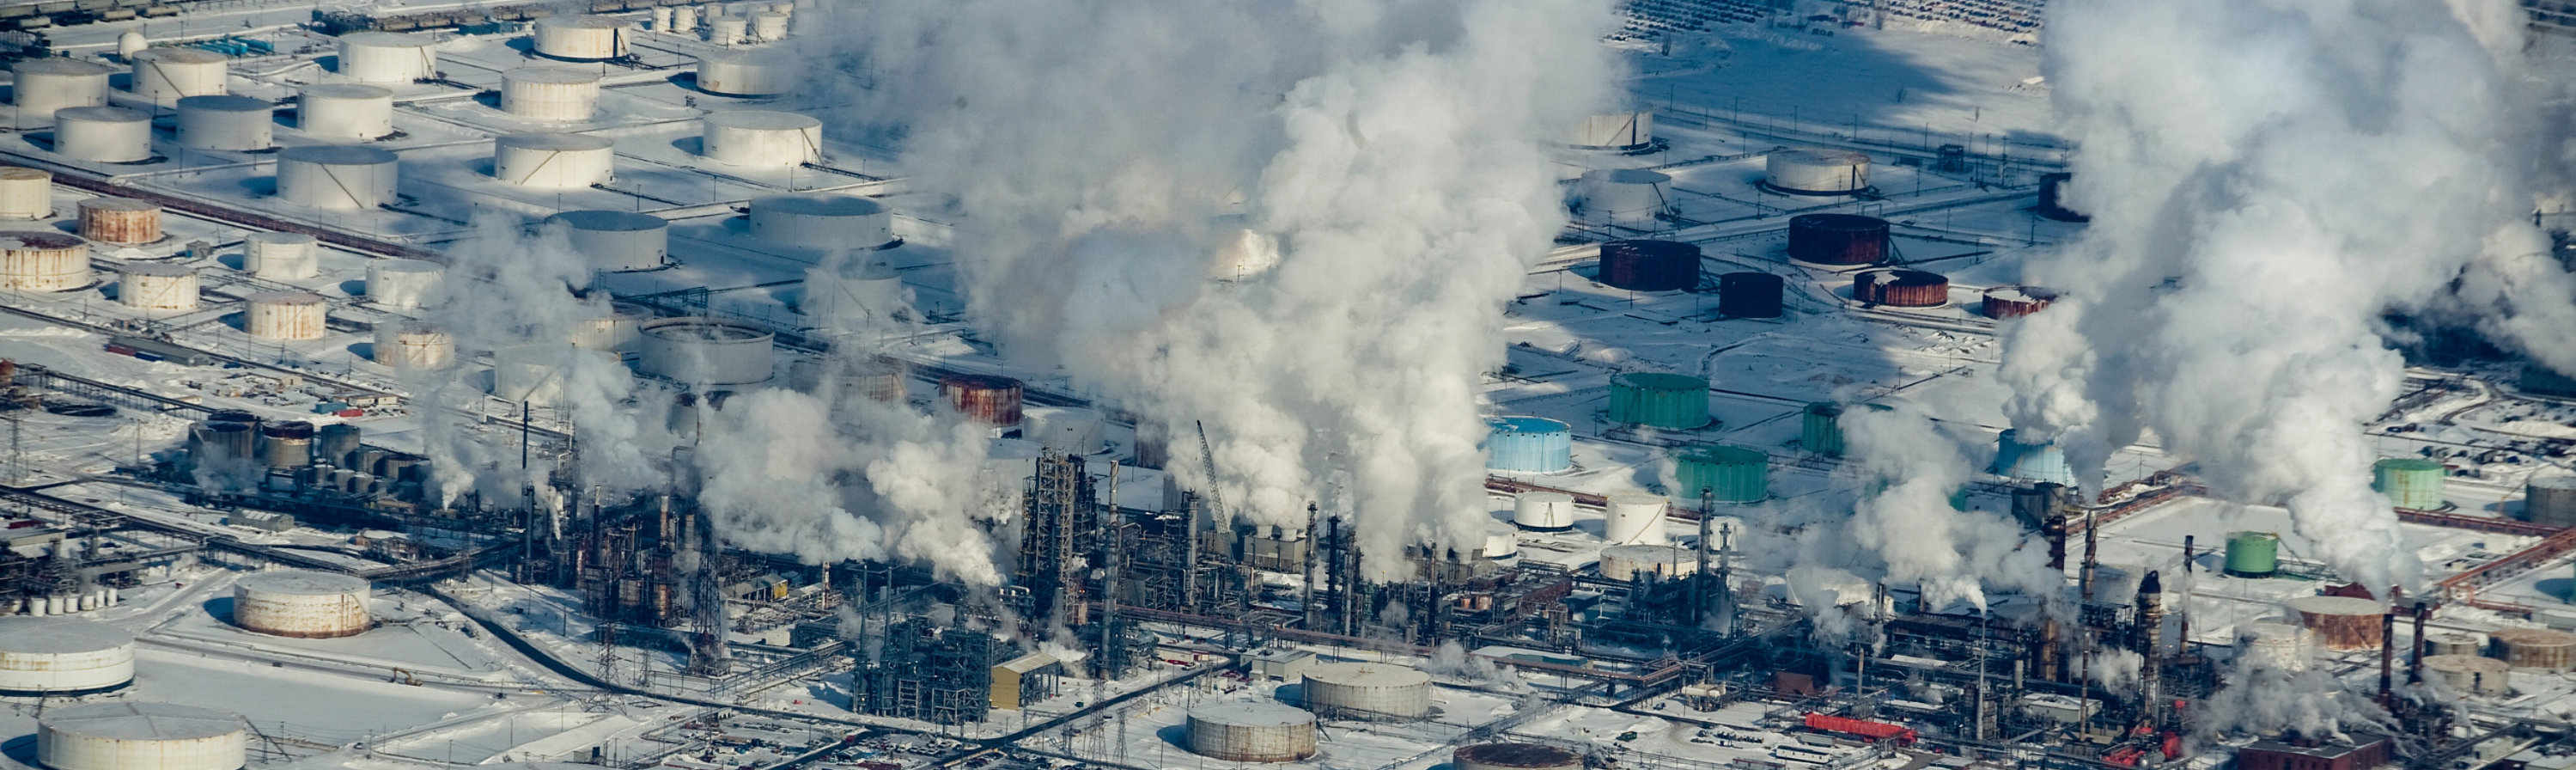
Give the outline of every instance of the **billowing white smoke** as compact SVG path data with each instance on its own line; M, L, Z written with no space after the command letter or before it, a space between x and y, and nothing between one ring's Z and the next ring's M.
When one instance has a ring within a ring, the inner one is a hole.
M1477 386L1501 354L1497 315L1566 219L1542 144L1615 91L1616 60L1597 40L1611 23L1607 0L1328 0L1161 3L884 0L837 21L846 71L864 74L860 119L901 119L908 174L959 201L961 269L977 321L1027 365L1059 357L1079 384L1169 426L1206 421L1227 502L1252 521L1302 526L1306 500L1344 501L1357 512L1370 572L1402 575L1401 546L1426 539L1469 546L1484 524ZM1281 240L1278 266L1227 285L1207 281L1245 226ZM1242 209L1241 224L1212 221Z
M1953 509L1950 498L1968 483L1972 470L1982 465L1970 451L1990 443L1980 432L1956 432L1934 421L1909 402L1847 409L1841 423L1847 437L1847 464L1862 495L1846 519L1833 513L1809 523L1799 541L1798 565L1828 565L1895 587L1919 587L1924 605L1936 608L1963 601L1983 610L1988 604L1988 590L2012 592L2053 600L2064 583L2064 573L2048 568L2045 544L2002 513ZM1833 571L1792 571L1793 592L1822 597L1830 587L1796 585L1803 581L1849 581ZM1823 611L1830 606L1810 604L1812 610ZM1820 615L1820 630L1831 625Z
M2226 498L2288 504L2299 530L2344 577L2375 586L2415 579L2419 568L2400 542L2388 501L2367 486L2373 451L2359 430L2397 395L2403 363L2382 341L2381 313L2455 303L2448 285L2467 271L2464 289L2513 302L2490 312L2566 319L2566 297L2502 286L2493 276L2533 273L2527 196L2503 159L2510 118L2502 80L2519 36L2491 32L2510 0L2380 0L2068 0L2051 4L2046 65L2067 135L2078 144L2072 202L2094 216L2092 227L2058 262L2034 268L2034 281L2068 289L2065 301L2016 325L2007 337L2004 377L2017 393L2008 408L2016 426L2058 439L2085 478L2097 478L2110 452L2152 430L2166 448L2198 461L2198 471ZM2539 328L2502 319L2487 325L2536 350Z

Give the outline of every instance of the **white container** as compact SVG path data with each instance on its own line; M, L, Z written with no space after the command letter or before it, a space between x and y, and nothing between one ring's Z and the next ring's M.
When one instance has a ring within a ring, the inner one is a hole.
M2506 661L2475 655L2427 655L2423 660L2423 666L2428 678L2441 683L2456 693L2489 696L2501 696L2510 694L2510 665Z
M1600 573L1607 579L1633 581L1650 577L1670 578L1695 573L1697 564L1695 551L1665 545L1618 545L1604 548L1599 557Z
M2296 624L2259 622L2247 624L2239 628L2239 648L2242 655L2248 655L2247 664L2289 670L2302 670L2307 667L2316 649L2312 632Z
M168 106L183 97L225 94L230 57L211 51L193 48L161 47L139 52L131 58L132 70L131 90L138 97Z
M621 353L641 350L643 324L652 319L651 312L640 306L628 304L614 304L606 313L592 317L576 325L569 341L574 347L588 350Z
M1519 532L1516 527L1498 522L1489 526L1483 546L1479 549L1479 553L1487 559L1507 559L1518 555L1518 544Z
M121 628L86 620L0 617L0 693L14 696L71 694L99 692L123 687L133 679L134 636Z
M118 302L126 307L148 311L193 311L199 308L200 277L194 268L175 264L144 262L127 262L119 271Z
M90 284L90 246L82 238L58 232L16 231L0 233L0 289L39 291L64 291L82 288Z
M51 770L237 770L246 765L248 724L237 714L193 706L135 701L111 701L53 708L39 718L36 757L38 764Z
M257 633L298 638L334 638L354 635L367 630L371 623L366 603L372 590L367 580L343 574L296 570L261 572L241 578L235 585L232 613L235 625Z
M454 361L454 341L452 335L435 325L424 323L387 323L379 323L376 329L372 358L379 364L398 369L444 369Z
M897 331L900 324L897 316L910 308L909 294L898 271L883 263L874 261L856 265L828 265L808 271L797 308L811 326L828 332L884 334Z
M512 115L533 120L554 121L587 121L596 113L600 89L600 76L596 73L560 67L527 67L504 71L500 101L501 109Z
M1575 506L1573 498L1566 493L1535 491L1522 493L1516 498L1513 524L1524 529L1543 531L1563 531L1571 528L1574 522Z
M1419 719L1429 714L1431 679L1428 674L1413 668L1377 663L1330 663L1311 666L1303 674L1302 698L1305 709L1322 716L1363 719Z
M1564 139L1564 144L1581 149L1624 150L1642 149L1651 145L1653 129L1653 115L1651 111L1639 110L1597 114L1579 121Z
M443 299L445 266L427 261L403 259L380 259L370 261L367 266L365 292L369 301L389 308L414 309L436 305Z
M554 16L538 19L532 25L533 49L538 55L559 60L585 62L610 60L627 55L631 25L622 20L604 16L582 14Z
M52 173L46 170L11 166L0 166L0 220L32 220L49 218L52 214Z
M1667 542L1663 524L1668 503L1662 496L1647 494L1617 494L1608 497L1605 540L1613 545L1662 545Z
M792 193L760 197L750 201L749 230L753 236L775 246L823 251L876 249L892 244L891 215L884 206L871 199L836 193Z
M608 210L583 210L558 213L544 220L543 227L564 233L569 243L593 269L611 272L656 269L666 264L668 242L668 222L654 215Z
M735 45L747 42L749 31L749 20L739 17L717 17L709 22L709 42L719 45Z
M273 105L264 100L240 96L215 95L185 97L178 100L177 139L181 146L189 149L221 151L245 151L266 149L272 146Z
M771 48L755 48L707 53L700 56L696 74L696 86L703 91L723 95L752 97L780 95L790 92L804 68L789 52Z
M267 340L298 341L320 339L324 334L328 303L319 295L301 291L273 291L253 294L246 298L244 329L250 336Z
M1071 455L1088 455L1102 451L1105 416L1097 410L1077 407L1032 407L1024 409L1023 437L1040 443L1046 449Z
M392 134L392 91L378 86L355 84L319 84L304 87L300 92L297 125L308 137L336 141L358 141L371 140Z
M310 279L318 275L318 242L313 236L297 233L255 232L245 237L243 269L264 280L285 281Z
M40 57L21 60L13 65L14 82L13 89L17 118L21 125L40 124L51 119L55 112L64 108L104 106L114 68L94 62L60 57Z
M1577 183L1584 220L1636 227L1652 227L1658 214L1669 210L1670 176L1646 169L1603 169L1585 172Z
M408 83L433 76L437 70L436 40L427 35L386 32L354 32L338 37L338 73L349 80L362 83Z
M783 112L742 110L711 113L703 119L702 152L709 158L728 165L787 168L821 160L821 121L806 115Z
M753 384L770 380L775 370L774 335L767 330L743 323L707 317L665 318L644 323L639 372L691 386L728 386Z
M371 209L397 200L398 158L393 152L368 147L323 145L288 147L278 153L277 187L279 196L292 203L319 208L347 210Z
M651 29L658 32L671 32L673 10L670 6L654 7L651 11Z
M750 33L753 38L760 41L775 41L783 39L788 36L790 15L781 13L766 12L750 15Z
M54 150L57 154L82 161L124 163L148 160L152 157L150 145L151 117L147 113L119 107L67 107L54 113Z
M1869 188L1870 160L1866 154L1851 151L1827 149L1792 149L1772 153L1766 159L1766 184L1777 191L1805 195L1844 195L1860 192Z
M613 363L614 353L587 351L567 345L538 344L503 348L494 351L494 396L508 401L523 401L531 405L544 406L564 403L573 388L574 363L584 356Z
M1315 716L1303 710L1267 700L1203 705L1190 710L1187 715L1187 746L1192 753L1221 760L1240 762L1291 762L1313 756L1317 750Z
M517 133L494 139L494 175L503 181L522 186L553 189L576 189L607 183L613 179L613 141L601 137L567 133Z
M699 17L698 10L694 7L686 6L672 7L670 31L677 33L687 33L697 31Z

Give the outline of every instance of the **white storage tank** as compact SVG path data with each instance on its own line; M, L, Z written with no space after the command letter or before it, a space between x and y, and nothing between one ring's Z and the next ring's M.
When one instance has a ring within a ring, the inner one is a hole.
M1653 113L1648 110L1611 112L1593 115L1578 122L1565 138L1565 144L1580 149L1627 151L1646 149L1652 145L1653 125Z
M810 116L785 112L738 110L712 113L703 118L702 152L709 158L728 165L785 168L821 160L821 121Z
M194 706L138 701L114 701L48 709L38 720L36 763L50 770L239 770L247 764L248 725L238 714Z
M753 236L776 246L827 251L876 249L895 243L891 228L891 215L882 204L868 198L836 193L791 193L759 197L750 201L749 228Z
M750 97L773 96L788 93L804 69L791 53L779 49L757 48L707 53L700 56L696 72L696 85L700 90L721 95Z
M1641 580L1649 577L1672 578L1695 573L1697 566L1695 551L1664 545L1614 545L1603 549L1599 558L1600 573L1607 579L1629 581Z
M1574 522L1575 506L1574 499L1566 493L1540 491L1523 492L1516 498L1513 523L1522 529L1542 531L1562 531L1570 529Z
M1641 228L1652 227L1658 215L1669 210L1670 176L1646 169L1600 169L1585 172L1578 182L1578 192L1583 219Z
M683 33L696 31L699 19L698 9L690 6L672 7L672 16L669 31Z
M1252 701L1204 705L1190 710L1187 715L1187 742L1190 752L1214 759L1239 762L1290 762L1312 757L1317 751L1315 715L1300 709L1274 702Z
M768 12L752 14L749 18L750 24L749 31L751 38L760 41L775 41L784 39L788 34L790 15L781 13Z
M2423 658L2423 666L2428 678L2441 683L2457 693L2490 696L2510 695L2510 664L2502 660L2475 655L2450 655L2432 654Z
M505 135L494 139L494 175L503 181L522 186L557 189L586 188L613 180L613 142L607 138L571 133L532 132Z
M396 190L399 174L398 156L388 151L369 147L311 145L285 148L278 153L277 188L279 196L292 203L319 208L347 210L371 209L398 200Z
M49 218L52 214L52 173L46 170L13 166L0 166L0 220L32 220Z
M123 163L145 161L153 156L150 148L151 118L147 113L119 107L94 106L65 108L54 113L54 152L60 155L82 161Z
M656 269L667 262L668 222L654 215L610 210L580 210L557 213L543 220L543 228L564 233L571 246L596 270L612 272Z
M131 91L137 96L165 106L183 97L225 94L230 57L213 51L194 48L159 47L139 52L132 57Z
M192 311L198 309L200 278L195 268L173 264L135 261L126 263L119 269L118 302L130 308L148 311Z
M134 638L131 633L111 625L81 619L25 617L0 617L0 694L15 696L62 696L103 692L129 685L134 675Z
M2248 656L2247 664L2287 670L2305 670L2315 650L2314 634L2306 628L2292 623L2258 622L2241 625L2238 636L2240 655Z
M319 339L323 336L327 314L327 301L319 295L302 291L271 291L252 294L245 298L247 305L244 321L244 331L253 337L270 340L299 341Z
M1667 500L1659 495L1636 493L1610 495L1607 500L1605 540L1614 545L1664 545L1667 541L1663 524L1667 507Z
M641 348L643 324L653 318L651 312L642 306L622 303L612 305L606 313L592 317L577 325L570 337L570 343L577 348L620 353L636 351Z
M533 50L540 56L566 61L587 62L610 60L627 55L631 25L622 20L604 16L581 14L552 16L536 20L533 24Z
M1039 442L1043 448L1066 454L1087 455L1101 451L1106 417L1098 410L1076 407L1032 407L1024 410L1023 438Z
M352 32L338 37L338 75L360 83L408 83L433 76L437 72L436 41L428 35L389 32Z
M0 289L39 291L64 291L82 288L90 284L90 246L83 239L65 233L34 231L0 232Z
M510 401L521 401L538 406L562 404L574 390L575 362L588 355L591 360L614 365L614 353L584 350L567 344L532 344L494 350L493 396Z
M386 322L377 324L373 346L373 359L379 364L398 369L444 369L454 361L454 339L448 332L432 324L417 322Z
M554 121L587 121L595 114L600 91L600 76L596 73L561 67L526 67L504 71L500 100L500 109L512 115L533 120Z
M272 145L273 105L265 100L233 95L187 96L178 100L177 140L182 147L199 150L242 151L266 149Z
M1866 154L1852 151L1828 149L1792 149L1772 153L1766 159L1766 184L1775 191L1804 195L1845 195L1869 189L1870 159Z
M791 382L796 389L827 399L837 408L867 401L901 404L908 393L903 365L896 362L878 359L852 361L833 358L824 360L798 359L790 364Z
M297 127L309 137L337 141L367 141L392 134L392 91L383 87L359 84L318 84L302 87L298 100Z
M402 259L380 259L369 262L366 273L365 293L369 301L391 308L412 309L433 306L443 299L444 266L427 261Z
M1487 559L1506 559L1519 555L1518 547L1519 531L1517 527L1499 522L1494 522L1488 526L1483 546L1478 551Z
M318 274L318 241L313 236L299 233L269 232L254 232L245 237L243 269L264 280L288 281L315 278Z
M234 623L243 629L263 634L299 638L334 638L360 634L372 625L366 604L371 590L367 580L344 574L298 570L260 572L241 578L235 585L232 613Z
M1325 717L1363 719L1417 719L1429 715L1431 676L1417 669L1380 663L1330 663L1310 667L1303 674L1302 699L1306 710Z
M18 61L12 67L14 78L13 90L17 119L21 125L31 125L50 120L57 111L66 108L104 106L114 68L90 61L59 57L37 57Z
M689 385L724 386L753 384L771 380L775 367L773 345L775 336L769 331L749 324L710 317L684 317L654 320L643 325L643 344L638 369L641 373Z
M730 46L747 42L749 35L749 23L747 19L739 17L715 17L708 22L708 39L711 43Z
M898 327L898 314L907 312L910 306L909 296L899 272L885 263L871 261L856 265L827 263L808 272L796 309L806 317L809 325L832 332L890 332Z

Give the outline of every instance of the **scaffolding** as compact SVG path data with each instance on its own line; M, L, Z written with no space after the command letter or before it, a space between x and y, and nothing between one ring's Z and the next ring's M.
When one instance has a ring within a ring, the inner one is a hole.
M871 661L864 650L853 675L853 712L949 725L984 722L991 706L992 670L1004 655L1017 653L987 634L962 628L943 627L921 618L911 618L886 627Z

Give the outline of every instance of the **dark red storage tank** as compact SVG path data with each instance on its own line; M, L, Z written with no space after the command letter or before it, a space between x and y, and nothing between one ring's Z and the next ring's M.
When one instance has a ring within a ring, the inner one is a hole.
M2006 286L1989 289L1983 294L1982 311L1984 315L1998 320L2026 316L2044 309L2058 297L2054 290L2033 286Z
M1830 265L1863 265L1877 263L1886 260L1889 226L1886 221L1878 218L1851 214L1817 213L1792 216L1789 226L1789 254L1794 259L1810 263Z
M947 403L970 419L987 425L1004 426L1017 425L1021 422L1023 384L1015 379L990 375L954 374L941 378L940 393Z
M1600 250L1599 282L1613 287L1635 291L1675 291L1696 288L1699 279L1702 251L1692 244L1658 240L1615 240L1603 243Z
M1767 273L1746 271L1726 273L1720 276L1718 289L1719 313L1726 316L1740 318L1776 318L1782 314L1784 280L1779 276Z
M1921 270L1889 268L1862 271L1854 276L1853 299L1864 303L1897 307L1935 307L1947 303L1949 285L1945 276Z
M2072 222L2088 222L2090 217L2065 206L2063 198L2063 189L2071 180L2071 173L2057 172L2042 175L2036 211L2040 215L2054 220Z

